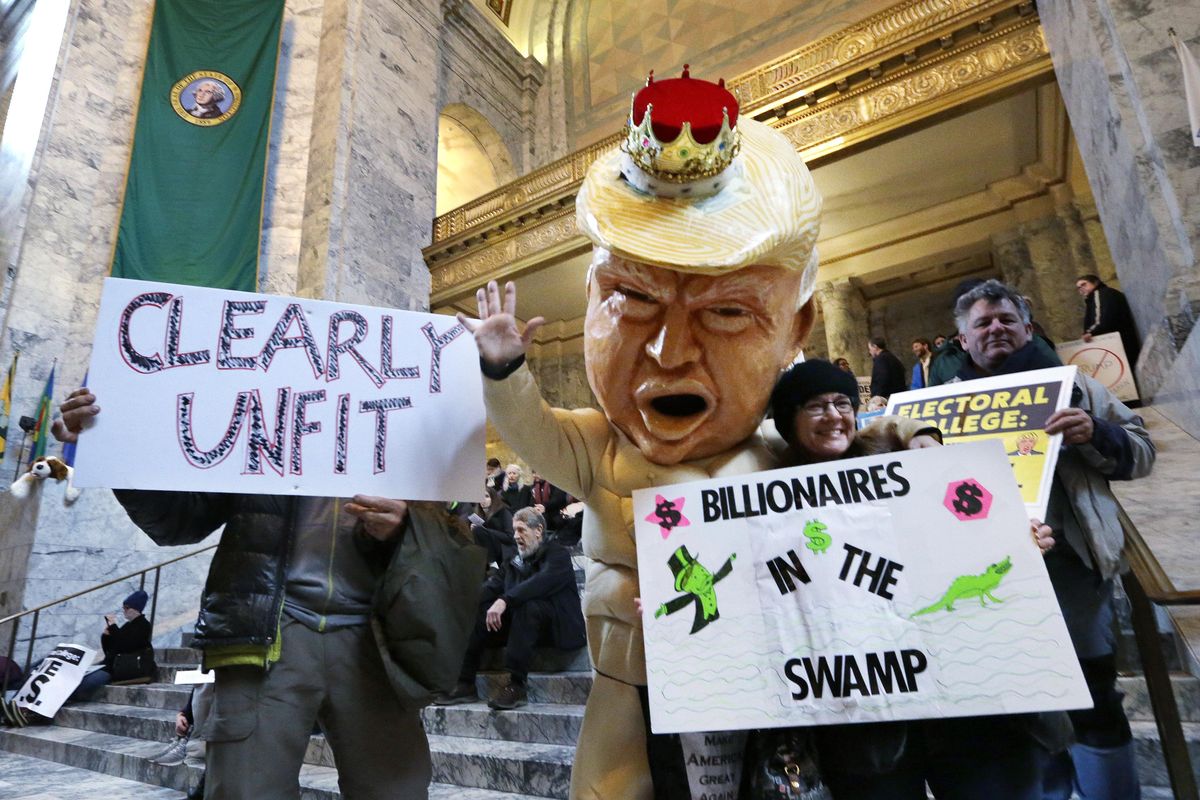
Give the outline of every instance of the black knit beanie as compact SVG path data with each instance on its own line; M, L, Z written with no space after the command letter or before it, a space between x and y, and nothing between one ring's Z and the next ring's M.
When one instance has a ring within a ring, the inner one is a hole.
M850 400L856 413L860 404L858 383L856 378L828 361L819 359L813 359L794 365L783 374L772 393L770 403L775 427L786 442L792 443L794 434L794 420L796 411L810 399L819 395L836 392L846 395Z

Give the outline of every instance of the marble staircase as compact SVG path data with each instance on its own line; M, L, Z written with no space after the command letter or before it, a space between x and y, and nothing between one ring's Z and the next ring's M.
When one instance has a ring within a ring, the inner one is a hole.
M541 800L566 797L574 751L591 678L585 650L569 654L539 650L530 679L530 705L512 711L495 713L483 702L447 707L430 707L423 712L433 759L434 783L429 796L437 800ZM0 728L0 750L129 780L184 792L199 779L203 759L193 757L180 766L165 767L149 762L172 736L175 713L185 705L190 688L173 684L175 673L198 665L199 653L189 648L159 649L160 671L155 684L106 687L90 702L62 707L52 726L16 730ZM310 741L300 778L302 800L335 800L339 797L333 756L323 736L314 734ZM481 671L477 686L482 698L504 678L500 673ZM489 661L497 662L503 653L489 653Z

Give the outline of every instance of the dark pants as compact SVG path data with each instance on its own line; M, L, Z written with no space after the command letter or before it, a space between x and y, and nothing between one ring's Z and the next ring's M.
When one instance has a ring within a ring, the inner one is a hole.
M1041 766L1044 762L1044 751L1031 736L1013 728L997 717L986 717L910 722L903 751L894 768L882 773L869 770L831 769L829 761L845 766L848 754L843 749L838 753L828 752L819 728L817 736L824 780L836 800L926 800L926 782L937 800L1039 800L1042 796Z
M487 631L486 626L486 612L494 602L494 598L480 604L475 625L465 655L459 679L461 683L473 684L485 648L505 646L505 665L514 683L525 684L534 649L538 645L552 644L553 607L548 601L536 600L508 607L502 616L500 631Z
M71 703L90 700L98 691L112 681L111 673L105 669L100 669L89 673L84 676L79 685L68 699Z

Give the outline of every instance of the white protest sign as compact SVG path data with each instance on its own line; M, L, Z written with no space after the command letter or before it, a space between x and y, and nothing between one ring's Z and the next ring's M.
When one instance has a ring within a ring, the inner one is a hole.
M1131 366L1118 332L1093 336L1091 342L1085 342L1081 339L1058 344L1056 350L1064 365L1075 365L1085 374L1100 382L1121 401L1135 400L1139 397Z
M1070 366L1028 371L957 382L895 394L889 398L886 413L924 421L940 430L945 444L994 439L1002 441L1030 516L1045 520L1062 434L1048 435L1044 429L1047 417L1069 405L1077 368Z
M88 384L102 410L81 439L76 458L75 486L345 497L358 493L405 499L476 501L481 494L485 424L478 356L473 337L451 317L323 301L108 278L102 294Z
M637 491L634 508L652 728L655 733L761 728L1090 708L1092 703L1001 443L989 441L887 454Z
M15 697L15 705L51 719L80 683L97 653L92 649L78 644L64 643L56 646L31 673Z

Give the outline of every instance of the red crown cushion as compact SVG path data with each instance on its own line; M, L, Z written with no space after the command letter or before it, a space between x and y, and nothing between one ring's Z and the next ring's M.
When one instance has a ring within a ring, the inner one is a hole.
M652 105L652 131L660 142L673 142L679 135L685 122L690 122L693 136L698 144L707 144L717 138L723 123L723 110L727 108L731 130L737 124L738 104L735 96L722 86L705 80L683 77L653 81L636 94L633 104L633 121L636 126L642 124L647 106Z

